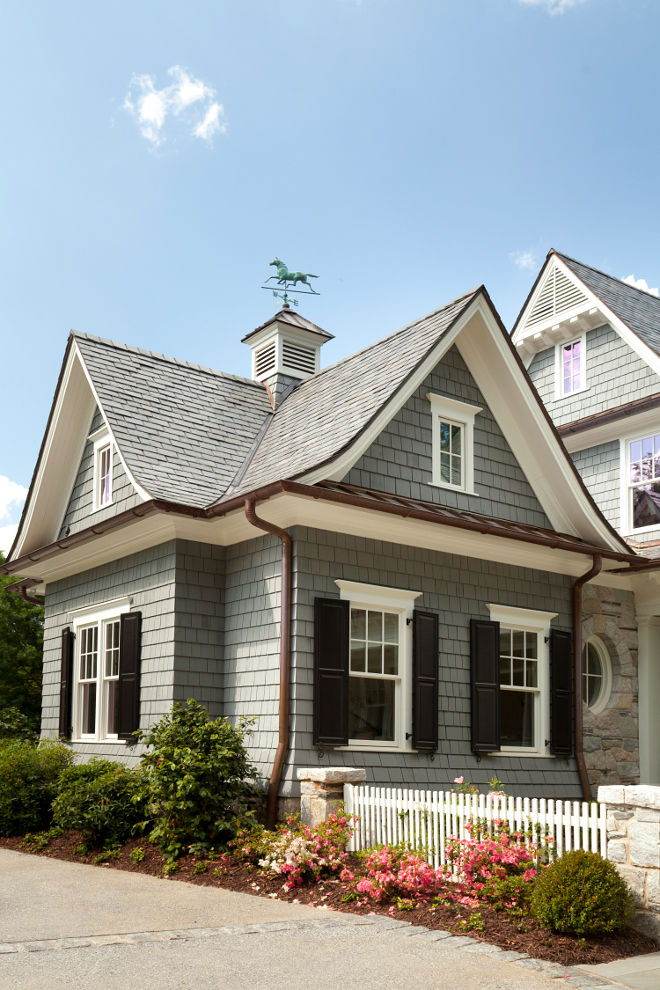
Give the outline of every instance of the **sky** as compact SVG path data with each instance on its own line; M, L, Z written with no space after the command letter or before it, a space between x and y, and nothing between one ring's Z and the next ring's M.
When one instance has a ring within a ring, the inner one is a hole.
M0 52L2 141L0 145L0 367L3 413L0 422L0 550L8 551L38 454L70 328L249 377L249 349L239 339L271 316L279 302L261 288L276 255L291 268L317 274L318 298L299 296L299 312L336 336L322 351L322 365L330 364L483 283L510 329L548 250L554 247L619 277L660 285L658 130L660 4L655 0L198 0L4 1Z

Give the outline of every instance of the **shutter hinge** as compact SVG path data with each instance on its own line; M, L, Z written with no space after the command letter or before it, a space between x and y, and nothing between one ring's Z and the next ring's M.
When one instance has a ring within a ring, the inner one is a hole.
M551 745L551 741L546 739L545 742L545 746L548 747Z
M406 732L405 736L406 740L412 738L412 732Z
M547 637L544 637L544 643L546 643L546 644L550 641L550 637L549 636L545 636Z
M406 620L406 624L409 625L413 622L413 619L411 618L407 618Z

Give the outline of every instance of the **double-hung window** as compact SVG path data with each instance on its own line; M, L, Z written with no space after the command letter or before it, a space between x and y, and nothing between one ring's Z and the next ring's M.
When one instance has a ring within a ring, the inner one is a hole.
M428 392L427 397L430 403L432 420L432 485L449 489L474 495L474 421L481 408L444 396Z
M632 531L652 527L660 527L660 434L635 439L627 442L628 458L627 473L628 505Z
M86 740L108 740L117 739L118 699L118 685L120 670L120 648L121 614L130 611L130 598L125 598L90 608L84 608L71 613L75 635L73 711L73 734L75 739Z

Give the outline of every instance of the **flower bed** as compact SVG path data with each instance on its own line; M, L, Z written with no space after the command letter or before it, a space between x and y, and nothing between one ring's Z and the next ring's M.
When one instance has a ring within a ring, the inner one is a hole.
M497 900L474 895L473 884L456 884L404 850L376 850L367 857L349 856L339 848L345 825L340 816L319 834L289 827L289 832L257 834L255 843L238 845L234 852L209 858L185 855L174 863L168 862L156 847L143 838L130 841L114 852L101 849L85 849L81 834L70 831L26 843L22 837L0 838L0 846L25 852L135 872L256 895L317 908L363 914L381 914L414 924L464 935L565 965L592 964L657 951L657 945L649 938L631 929L608 935L582 938L552 933L524 914L523 906L497 907ZM523 878L530 862L521 856L518 861L523 892L533 885ZM475 866L478 848L473 849L462 866ZM507 842L503 856L518 855ZM496 892L498 876L491 883Z

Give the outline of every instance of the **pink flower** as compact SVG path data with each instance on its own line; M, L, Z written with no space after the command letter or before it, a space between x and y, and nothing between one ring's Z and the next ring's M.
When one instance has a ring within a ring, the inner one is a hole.
M464 777L462 776L454 779L454 783L461 784L464 782Z

